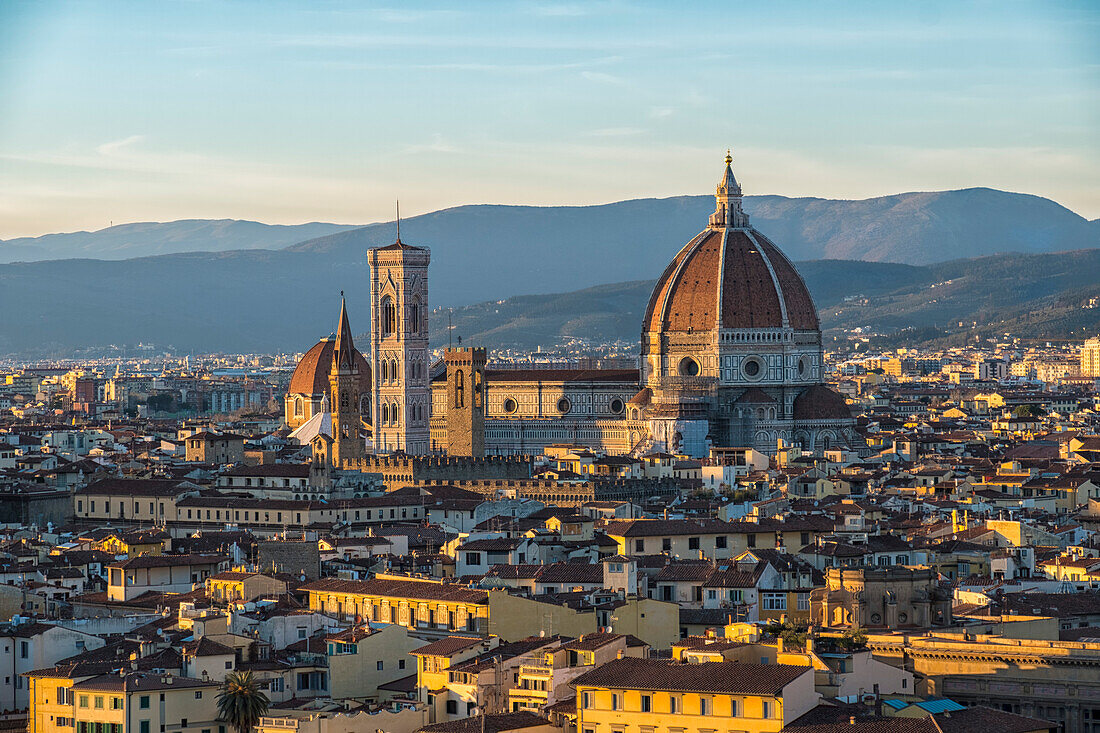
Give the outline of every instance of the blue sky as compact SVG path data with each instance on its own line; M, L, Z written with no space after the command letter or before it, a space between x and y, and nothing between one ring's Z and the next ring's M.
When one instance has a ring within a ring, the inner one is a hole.
M401 3L299 2L0 2L0 238L107 226L130 221L225 217L287 223L315 220L361 223L392 218L395 197L408 215L466 203L582 204L713 191L726 147L733 147L738 176L747 193L856 198L908 191L987 186L1048 196L1089 218L1100 218L1100 3L1022 2L580 2Z

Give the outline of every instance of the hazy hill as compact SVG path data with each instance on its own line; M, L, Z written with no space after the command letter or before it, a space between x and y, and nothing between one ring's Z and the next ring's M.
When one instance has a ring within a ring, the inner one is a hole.
M471 291L491 300L524 293L548 293L612 282L656 277L679 247L702 229L713 208L713 196L624 201L600 206L572 207L462 206L402 221L402 235L405 242L433 248L432 301L444 304L470 302ZM924 264L1009 251L1048 252L1100 246L1100 227L1048 199L987 189L970 189L958 191L902 194L859 201L792 199L776 196L746 197L753 224L780 245L792 260L841 259ZM291 251L321 253L349 266L362 262L365 248L394 241L394 224L384 222L290 246Z
M113 228L132 232L115 240L97 239L97 247L193 247L204 241L208 250L243 242L254 248L191 252L116 260L76 259L0 264L0 352L64 353L76 347L141 341L203 351L237 351L306 348L334 327L339 291L346 290L356 331L368 330L366 247L393 242L393 223L347 229L277 249L315 226L274 227L246 222L196 222L146 225L156 241L135 238L139 224ZM713 206L711 196L628 201L592 207L464 206L402 221L403 240L432 248L431 304L434 308L505 299L522 294L567 293L600 285L654 279L684 242L700 230ZM1096 247L1100 222L1090 222L1045 199L982 189L927 194L910 194L859 201L748 197L754 224L778 243L795 261L862 257L922 263L966 253ZM822 308L865 290L881 293L948 277L895 265L858 269L854 263L819 262L801 266ZM639 317L626 312L629 289L596 293L611 305L567 312L566 333L636 333ZM955 307L929 308L918 291L867 311L873 322L901 324L911 307L915 318L934 321L957 315ZM999 282L986 282L987 299L1013 298ZM855 323L866 314L842 308L837 323ZM491 328L519 332L515 319L506 319ZM560 334L562 326L549 320L538 326ZM1095 278L1096 267L1075 273ZM1035 292L1060 281L1034 284Z
M298 225L273 225L241 220L181 220L169 222L147 222L123 224L96 231L52 234L35 237L0 240L0 263L79 258L117 260L154 255L198 251L217 252L231 250L264 248L271 249L357 227L353 225L341 225L315 222Z
M949 262L925 267L852 261L825 260L796 263L817 304L825 332L867 327L874 332L891 333L903 329L920 329L947 342L1010 331L1021 336L1037 338L1080 338L1100 332L1100 308L1085 308L1091 298L1100 298L1100 249L1041 255L999 255ZM455 335L462 335L465 343L526 349L553 344L567 338L587 338L595 341L636 340L654 281L645 280L594 287L568 293L510 298L455 309L452 318ZM443 343L447 338L445 317L432 321L432 343Z

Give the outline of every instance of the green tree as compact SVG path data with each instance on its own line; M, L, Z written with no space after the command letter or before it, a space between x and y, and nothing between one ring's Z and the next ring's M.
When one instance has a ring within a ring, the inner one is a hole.
M268 711L269 699L261 690L251 671L235 672L227 674L221 690L217 696L218 719L228 723L239 733L251 733L261 718Z

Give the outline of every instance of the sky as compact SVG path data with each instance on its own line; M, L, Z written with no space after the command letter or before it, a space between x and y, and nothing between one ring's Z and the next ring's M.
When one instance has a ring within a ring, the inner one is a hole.
M361 223L392 219L396 198L405 216L468 203L581 204L712 192L728 147L745 194L863 198L893 193L985 186L1046 196L1093 220L1100 212L1100 3L1010 0L979 2L520 2L402 3L239 1L68 2L0 0L0 239L103 227L129 222L232 217L275 223L318 221Z

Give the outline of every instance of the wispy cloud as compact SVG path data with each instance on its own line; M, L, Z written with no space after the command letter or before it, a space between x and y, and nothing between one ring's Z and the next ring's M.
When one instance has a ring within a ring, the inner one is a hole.
M627 82L624 78L611 74L603 72L587 71L582 71L581 76L585 79L597 83L617 85L622 85Z
M132 135L122 139L106 142L96 146L95 151L99 154L105 156L113 155L129 147L144 141L147 138L143 135Z
M610 127L606 128L600 128L583 133L588 136L599 137L622 137L633 136L643 134L646 130L635 127Z
M440 133L434 133L429 142L410 145L404 148L404 153L409 154L436 153L457 153L461 150L454 145L445 141L444 136Z

